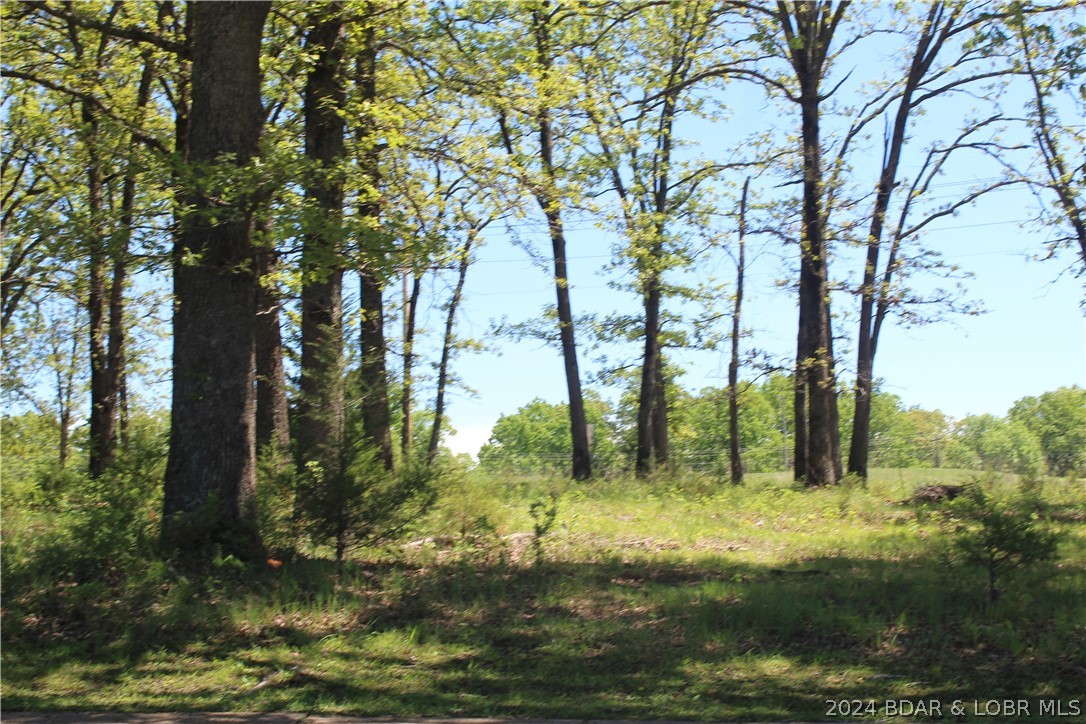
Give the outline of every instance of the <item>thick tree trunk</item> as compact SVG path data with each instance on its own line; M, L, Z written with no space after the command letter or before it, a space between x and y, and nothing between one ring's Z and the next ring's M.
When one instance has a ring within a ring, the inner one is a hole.
M778 17L799 87L803 170L802 237L800 241L799 318L797 341L795 410L796 414L796 477L811 486L835 484L840 476L840 449L832 341L825 230L824 185L819 129L821 93L819 89L831 40L849 2L843 0L834 8L832 0L821 2L793 3L791 10L785 2L778 2Z
M262 280L276 273L278 258L272 246L270 219L264 219L259 222L262 238L261 247L256 250L254 256L257 277L256 298L255 347L256 369L256 445L258 456L268 450L287 451L290 443L288 407L283 348L279 315L281 303L276 292Z
M460 253L458 277L448 308L439 368L434 413L434 420L427 452L428 460L431 464L436 460L441 439L445 406L445 398L448 379L448 372L453 344L455 340L454 333L455 317L461 298L470 261L471 248L477 233L473 227L468 233Z
M192 211L184 220L176 253L172 415L170 452L165 476L163 534L166 547L200 559L211 554L215 547L244 560L254 560L264 553L255 520L255 441L254 326L256 281L250 245L251 210L245 202L222 205L215 190L195 189L188 193ZM189 162L197 164L246 164L256 151L262 124L260 57L262 31L271 2L199 2L188 5L192 26L192 104L189 131ZM218 160L224 154L231 154L230 162Z
M667 394L664 371L664 365L662 356L657 349L658 358L655 375L653 415L653 448L655 459L655 463L658 468L666 468L670 463L669 428L668 417Z
M644 348L637 420L637 446L635 460L635 472L638 477L644 477L651 473L656 455L655 447L656 437L654 428L655 418L653 411L656 399L655 388L658 376L657 369L660 360L658 345L660 293L658 279L650 278L647 282L647 289L644 298Z
M317 17L306 38L306 49L315 56L315 62L307 77L304 107L305 145L307 159L313 164L306 186L306 198L314 212L304 236L302 259L303 283L301 295L301 361L297 427L298 463L301 469L310 461L318 462L328 476L339 472L343 445L344 411L342 313L342 262L340 256L344 194L341 173L345 150L345 124L341 114L345 100L342 71L345 36L341 17L335 5L316 11Z

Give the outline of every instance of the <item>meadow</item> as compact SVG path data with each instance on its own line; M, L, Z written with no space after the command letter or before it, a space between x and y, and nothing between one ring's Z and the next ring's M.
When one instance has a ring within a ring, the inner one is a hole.
M153 555L154 505L96 499L60 508L6 498L4 514L3 702L5 710L290 711L368 715L590 719L813 720L889 717L888 701L924 718L948 717L955 701L967 707L957 720L993 720L982 708L993 700L1026 701L1033 713L1086 711L1086 487L1082 480L1050 478L1026 484L1015 477L946 470L878 470L869 483L810 490L794 486L783 474L753 474L743 487L700 476L574 483L552 479L461 474L446 481L440 502L399 541L356 552L340 570L325 550L252 569L226 557L201 574L178 568ZM954 503L904 504L916 487L939 482L982 485L993 499L1029 507L1029 520L1059 540L1055 559L1004 573L993 601L984 570L962 559L954 530Z

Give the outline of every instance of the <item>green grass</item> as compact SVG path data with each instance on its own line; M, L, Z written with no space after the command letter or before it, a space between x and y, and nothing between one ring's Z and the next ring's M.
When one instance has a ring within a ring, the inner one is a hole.
M1086 658L1086 493L1082 481L1048 480L1040 491L1047 523L1063 535L1058 562L1014 574L1001 600L988 602L983 572L955 564L938 509L900 505L918 484L967 481L976 474L941 471L875 471L869 486L807 491L794 488L780 476L759 474L737 489L704 477L642 484L615 480L592 484L472 477L450 482L446 499L405 543L361 555L339 576L333 563L316 558L289 562L279 570L248 570L225 565L207 577L189 577L158 562L80 578L78 571L52 576L42 564L63 549L49 533L64 525L63 515L23 510L4 511L3 695L5 709L285 710L366 715L549 718L826 720L828 699L979 701L1001 698L1082 700ZM556 524L541 541L544 561L536 566L530 543L530 504L559 494ZM1010 475L994 486L1009 495L1019 483Z

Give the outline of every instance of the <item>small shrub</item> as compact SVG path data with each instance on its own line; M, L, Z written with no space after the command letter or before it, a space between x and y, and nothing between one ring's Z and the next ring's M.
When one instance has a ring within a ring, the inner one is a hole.
M536 564L540 565L543 560L543 554L542 543L543 539L552 529L557 517L559 499L557 495L551 494L549 503L541 500L533 502L529 507L529 514L533 522L533 536L531 541Z
M336 562L342 563L347 550L354 547L386 541L397 535L427 511L435 500L434 483L438 469L418 464L407 464L401 472L391 473L386 470L371 447L356 452L341 472L327 473L317 462L310 462L299 477L297 508L305 530L315 543L334 545Z
M963 493L950 504L950 523L954 547L965 562L984 568L987 574L989 601L995 601L1001 592L997 586L1007 573L1017 568L1055 559L1058 546L1058 537L1055 532L1046 528L1030 498L1020 495L1013 498L998 498L980 482L966 487Z

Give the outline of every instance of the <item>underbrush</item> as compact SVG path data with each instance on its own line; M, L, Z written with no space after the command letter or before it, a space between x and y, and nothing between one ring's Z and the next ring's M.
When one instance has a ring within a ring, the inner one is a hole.
M4 706L9 709L284 710L395 716L495 716L536 718L823 719L826 699L1079 697L1086 653L1067 644L1086 635L1086 498L1081 481L1051 479L1029 487L1030 519L1060 540L1054 560L1009 571L992 601L985 572L958 555L945 504L906 505L911 490L935 477L877 471L869 483L814 490L797 487L780 475L754 475L739 488L710 478L586 483L460 473L441 480L438 502L401 540L361 551L340 569L321 547L275 568L218 557L206 571L179 570L156 551L159 471L147 464L127 467L95 486L79 485L49 503L5 505L3 553ZM979 485L1001 505L1017 502L1024 486L1015 477L988 478L969 473L941 481Z

